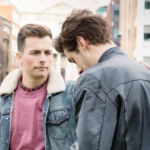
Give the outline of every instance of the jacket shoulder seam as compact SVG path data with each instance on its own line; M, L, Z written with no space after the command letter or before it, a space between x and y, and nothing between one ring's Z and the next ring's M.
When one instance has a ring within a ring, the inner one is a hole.
M106 93L104 89L102 87L98 79L94 76L90 74L86 74L83 76L87 75L90 76L96 80L104 92ZM81 88L85 88L87 87L83 87ZM80 87L79 89L81 89ZM82 76L81 75L81 77L82 77ZM79 78L80 78L80 77L79 76Z
M118 84L117 84L110 89L107 93L114 89L120 85L125 84L129 82L131 82L139 80L150 82L150 80L146 79L142 79L138 78L138 79L127 80Z
M87 89L91 91L98 99L104 103L106 102L104 101L97 96L95 92L94 92L90 89L86 87L81 87L83 88L78 89L75 94L80 90L83 89Z
M78 79L78 80L84 76L87 76L85 75L93 77L95 79L99 82L99 80L94 76L88 73L81 75Z

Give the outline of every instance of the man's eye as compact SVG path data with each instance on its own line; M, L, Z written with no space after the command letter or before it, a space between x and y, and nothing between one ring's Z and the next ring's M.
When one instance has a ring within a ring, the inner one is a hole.
M68 59L69 62L72 63L77 63L72 59Z
M50 55L53 53L49 52L44 53Z
M34 52L31 54L38 54L38 52Z
M75 63L74 59L73 61L72 59L72 63Z

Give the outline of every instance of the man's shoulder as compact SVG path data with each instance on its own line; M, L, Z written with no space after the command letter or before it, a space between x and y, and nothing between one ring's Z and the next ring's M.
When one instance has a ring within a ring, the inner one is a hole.
M100 88L100 83L98 78L96 74L96 72L93 72L87 71L83 73L77 80L75 84L75 91L79 90L83 88L87 88L92 90L95 89Z
M75 86L75 81L68 80L66 81L65 82L66 89L71 88Z
M65 91L62 92L63 95L67 96L71 93L74 92L75 82L70 80L66 81L65 82Z
M65 96L66 95L67 96L70 92L74 90L75 84L75 82L73 81L65 81L65 90L63 90L63 91L52 94L52 96Z
M6 94L10 94L10 93L14 92L14 91L17 87L18 82L19 78L20 77L22 72L21 69L22 68L14 70L7 75L3 81L0 87L0 95Z
M141 80L150 80L149 70L145 67L137 62L129 58L125 57L115 57L102 62L101 62L89 68L81 75L77 81L76 86L78 89L82 87L88 87L92 88L97 87L102 88L105 92L109 92L112 89L118 85L123 84L126 82L131 82L131 81L140 79Z
M50 105L51 109L53 109L59 107L69 107L73 105L74 101L74 90L75 82L71 81L66 81L65 84L65 90L61 92L55 93L57 94L52 94L51 99L51 107Z

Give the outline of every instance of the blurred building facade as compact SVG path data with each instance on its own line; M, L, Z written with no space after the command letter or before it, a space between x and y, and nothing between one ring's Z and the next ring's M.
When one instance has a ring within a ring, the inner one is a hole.
M2 16L0 16L0 84L5 77L11 70L12 67L10 66L12 65L11 62L12 55L11 54L11 34L12 36L11 31L11 27L12 29L11 23Z
M121 46L126 53L132 58L138 61L142 61L146 62L150 64L150 0L120 0L120 34L121 38L120 40Z
M21 12L12 4L8 1L6 0L0 0L0 15L1 15L8 20L11 24L11 42L10 40L11 46L9 47L11 51L11 69L13 70L19 67L19 65L16 59L16 52L18 51L17 48L17 35L19 31L20 27L20 22Z
M98 13L104 20L107 16L107 6L101 6L103 7L99 7L96 11L97 15Z
M119 20L120 4L120 0L111 0L111 1L108 6L107 9L107 17L105 19L109 26L111 31L113 40L116 45L119 46L120 46L119 31Z
M80 9L87 8L94 12L95 13L98 6L98 1L96 0L85 0L78 0L74 1L66 0L57 0L53 1L45 0L20 0L16 0L15 3L11 0L11 1L22 13L21 22L21 26L26 25L24 24L32 23L41 24L46 26L50 28L53 34L53 37L55 37L60 33L62 24L66 17L70 14L72 10L76 8ZM73 64L69 63L65 55L63 54L58 54L54 49L54 52L53 67L63 76L64 80L74 80L74 81L78 78L78 74L77 69L75 64Z

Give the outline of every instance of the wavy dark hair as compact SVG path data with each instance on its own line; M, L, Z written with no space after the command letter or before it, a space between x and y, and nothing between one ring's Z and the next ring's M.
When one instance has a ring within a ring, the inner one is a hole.
M64 48L68 51L78 51L77 46L77 42L76 40L78 36L80 36L87 40L89 44L97 45L100 44L110 43L112 39L111 33L109 28L107 22L102 19L98 14L94 14L94 13L86 9L80 10L81 9L77 9L73 10L70 16L68 16L64 23L63 23L60 35L53 41L54 47L58 52L63 53L64 53Z

